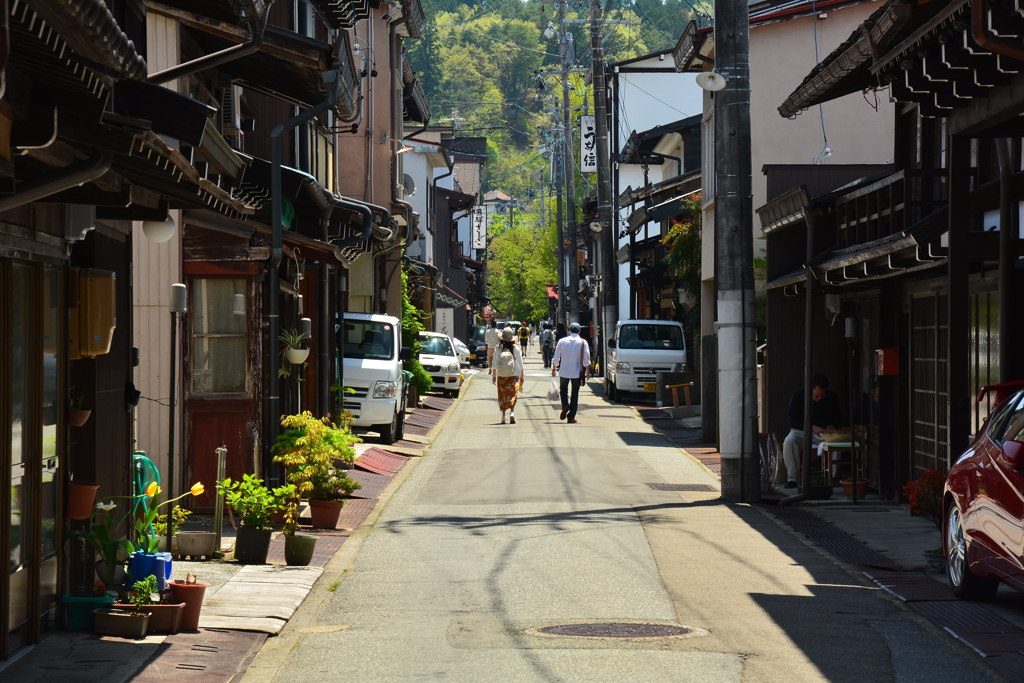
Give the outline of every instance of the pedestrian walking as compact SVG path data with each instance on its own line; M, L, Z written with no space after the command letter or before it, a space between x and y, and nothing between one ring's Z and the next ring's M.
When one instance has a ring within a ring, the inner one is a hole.
M525 352L528 347L530 338L530 330L525 321L520 324L518 332L521 349Z
M493 357L496 349L499 343L499 332L497 329L496 321L491 320L489 326L485 332L485 342L487 350L487 362L490 375L494 375L494 368Z
M570 335L558 341L552 362L552 377L558 375L560 379L561 410L559 419L567 419L567 423L577 423L576 416L578 405L578 398L581 382L590 378L590 350L587 341L579 337L580 323L572 322L569 327Z
M501 424L506 424L506 412L510 413L508 419L511 424L515 424L516 420L514 412L518 393L525 381L525 372L521 348L515 342L516 335L512 327L507 327L501 333L500 342L495 355L495 374L492 378L492 383L497 385L498 402L501 413Z
M539 338L539 342L541 346L543 356L544 368L550 369L554 348L554 334L549 323L545 322Z
M556 344L568 335L564 323L559 322L556 327L554 334L554 340L555 344Z

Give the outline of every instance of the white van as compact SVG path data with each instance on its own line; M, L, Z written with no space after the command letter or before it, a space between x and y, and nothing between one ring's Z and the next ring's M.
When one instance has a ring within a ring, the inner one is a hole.
M383 443L389 444L403 437L406 402L406 384L403 373L404 362L411 359L411 349L401 346L401 322L393 316L345 312L343 316L343 327L339 335L339 347L344 349L343 386L355 390L354 394L346 392L344 396L344 408L352 414L354 426L371 428L379 432Z
M685 372L687 359L685 337L681 323L670 320L651 320L631 319L619 321L616 326L615 337L608 342L607 363L609 386L608 398L617 402L625 392L656 393L656 372Z

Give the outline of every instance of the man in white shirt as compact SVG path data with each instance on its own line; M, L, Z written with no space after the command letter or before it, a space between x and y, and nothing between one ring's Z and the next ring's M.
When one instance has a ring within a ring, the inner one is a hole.
M499 333L497 329L495 320L491 320L489 326L485 332L485 342L487 349L487 355L489 374L494 374L495 370L494 371L493 357L499 342Z
M559 419L567 419L567 423L577 423L576 416L578 405L578 397L581 380L590 378L590 351L588 343L579 336L580 324L573 321L569 327L570 335L558 341L552 361L552 376L558 375L560 379L560 393L562 406Z

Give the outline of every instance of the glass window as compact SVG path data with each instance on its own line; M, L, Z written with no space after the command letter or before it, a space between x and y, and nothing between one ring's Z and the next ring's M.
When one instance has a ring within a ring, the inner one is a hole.
M57 419L58 415L58 341L60 337L61 293L60 271L46 268L43 272L42 303L43 356L42 371L42 460L42 516L41 557L45 559L56 554L56 530L57 494L59 479L57 475L58 459ZM55 585L48 588L55 590Z
M246 295L246 279L194 279L191 286L192 334L192 393L245 393L247 388L248 343L247 336L247 316L234 314L234 299L237 294Z
M994 441L998 442L1002 442L1004 433L1011 421L1018 422L1019 418L1021 401L1024 401L1024 394L1011 396L999 405L992 414L987 427L989 437Z
M381 322L354 320L344 320L343 344L345 358L362 359L391 360L394 356L394 330L392 324Z
M1008 417L1001 420L1006 426L997 440L1001 442L1009 440L1020 441L1024 442L1024 392L1007 400L1006 403L1015 406L1011 409L1007 409L1004 414ZM1001 419L1002 415L996 417Z
M672 325L638 324L623 325L620 330L618 344L619 348L628 349L683 350L684 346L682 332L679 327Z
M455 354L447 337L430 336L420 337L420 353L423 354L454 357Z
M472 326L471 331L470 340L472 341L481 342L485 341L485 334L486 330L485 326L476 325L478 326Z

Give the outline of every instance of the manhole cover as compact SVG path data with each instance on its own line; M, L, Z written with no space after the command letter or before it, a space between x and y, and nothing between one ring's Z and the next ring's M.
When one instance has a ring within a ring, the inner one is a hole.
M648 486L654 490L665 491L692 491L713 492L717 490L713 486L702 484L672 484L652 483Z
M551 626L538 629L541 633L570 636L616 638L651 637L660 637L684 635L690 633L690 629L684 627L667 625L634 623L588 623L586 624L574 624Z

